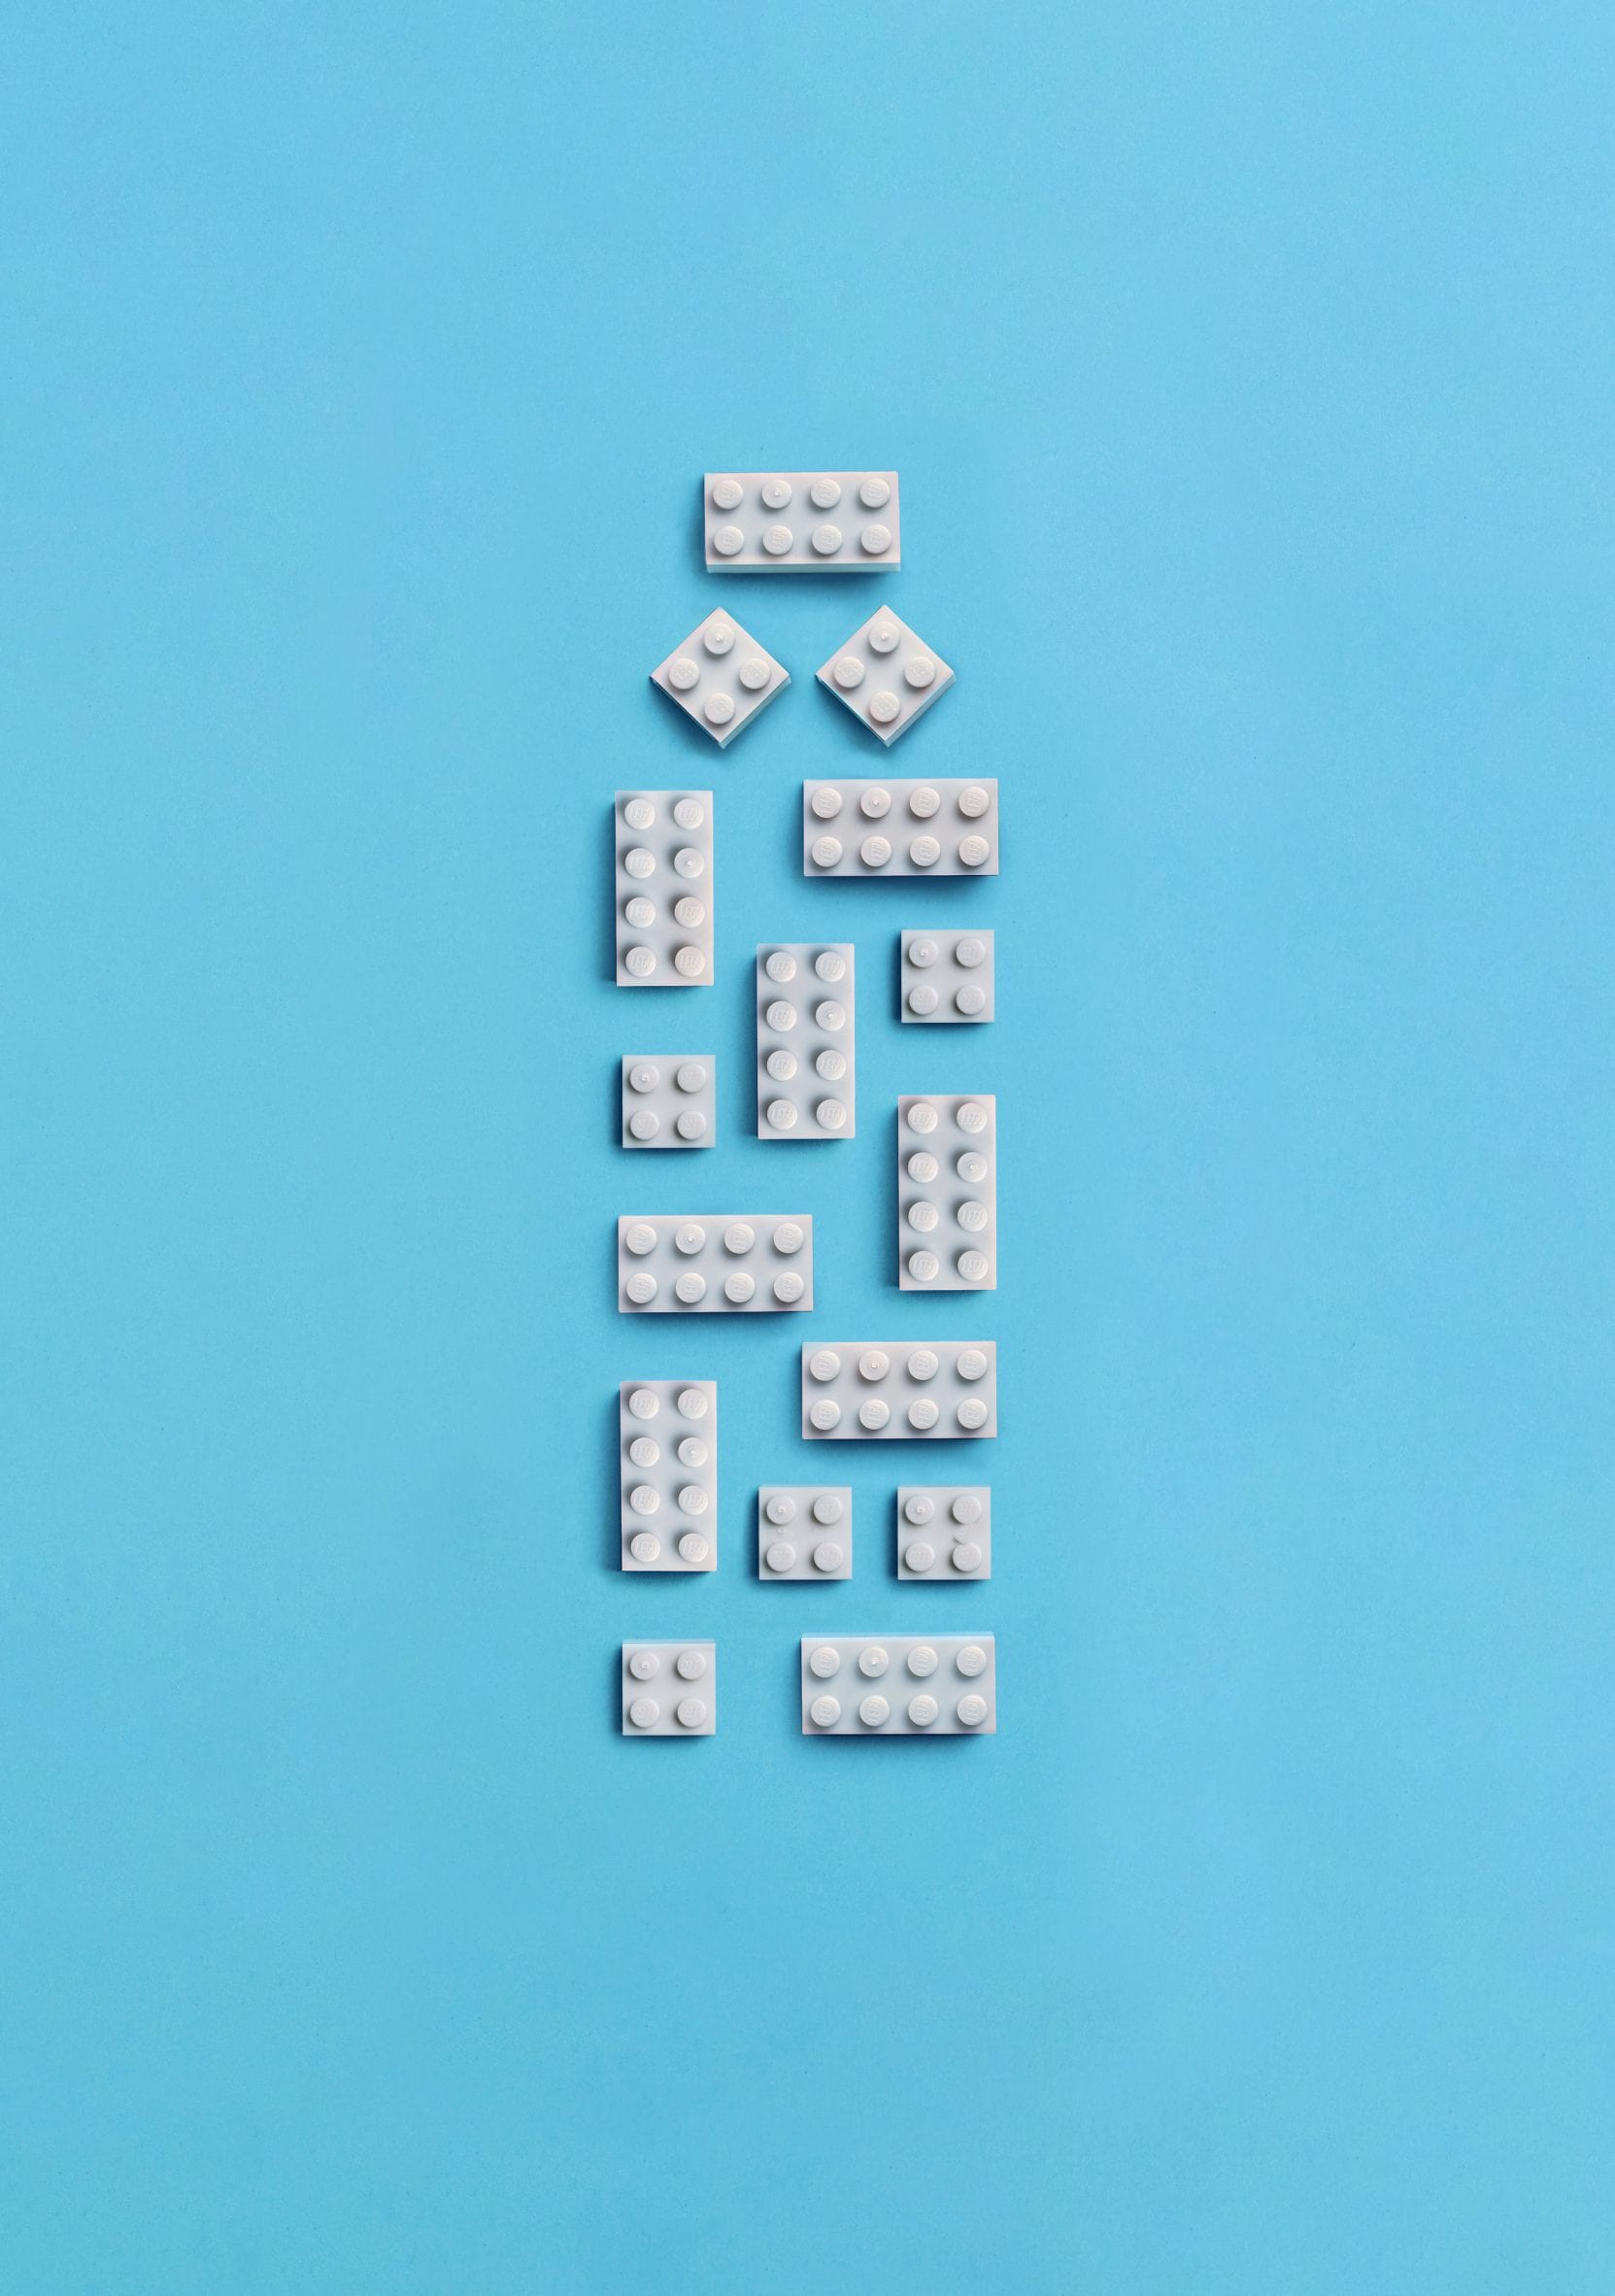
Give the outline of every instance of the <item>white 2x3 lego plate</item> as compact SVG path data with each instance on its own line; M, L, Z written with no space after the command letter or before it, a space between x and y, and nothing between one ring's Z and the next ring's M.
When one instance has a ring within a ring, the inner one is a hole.
M859 572L895 569L900 563L899 488L897 472L707 473L703 488L706 566L709 571Z

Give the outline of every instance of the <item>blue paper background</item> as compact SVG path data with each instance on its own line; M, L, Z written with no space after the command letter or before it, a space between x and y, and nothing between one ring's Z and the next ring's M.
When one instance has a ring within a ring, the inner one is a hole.
M1353 8L13 9L3 96L0 2283L26 2296L427 2291L1602 2292L1610 2287L1610 297L1612 79L1607 11ZM966 1464L883 1449L828 1453L858 1494L852 1586L762 1589L749 1573L752 1492L826 1456L793 1437L795 1347L819 1336L995 1335L1004 1433L967 1457L995 1493L995 1578L956 1597L892 1584L886 1498L900 1475ZM811 670L884 593L958 666L959 680L892 765L919 774L996 771L1007 866L993 885L804 887L794 864L804 774L880 770ZM711 581L698 569L703 468L894 463L902 471L906 565L889 586ZM999 1638L1003 1730L979 1744L804 1743L793 1683L802 1629L993 1628ZM891 1106L904 1089L1000 1095L1003 1288L988 1302L900 1300L891 1286ZM622 1208L812 1209L822 1311L803 1320L627 1324L612 1313L611 1219ZM852 1148L761 1147L751 1122L746 978L757 937L857 934L860 1136ZM610 1410L623 1375L715 1373L722 1384L722 1570L714 1579L622 1581L613 1549ZM718 792L715 992L620 994L606 980L610 795L691 780ZM645 673L716 602L788 660L792 691L721 758L650 688ZM997 929L1000 1020L988 1031L898 1031L892 950L899 926L968 917ZM721 1734L702 1745L626 1746L615 1734L615 1646L624 1635L715 1635ZM717 1050L723 1145L705 1159L625 1159L613 1145L622 1052Z

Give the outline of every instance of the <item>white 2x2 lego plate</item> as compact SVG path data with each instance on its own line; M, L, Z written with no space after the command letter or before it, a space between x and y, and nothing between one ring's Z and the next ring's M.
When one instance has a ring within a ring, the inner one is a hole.
M905 1024L954 1025L991 1022L994 1016L994 948L993 931L970 932L904 930L901 935L900 1020Z
M667 1737L694 1738L716 1734L716 1651L714 1641L690 1642L626 1642L622 1645L622 1732L628 1738Z
M908 1486L897 1490L897 1578L937 1583L971 1583L991 1577L991 1489L985 1486Z
M624 1056L622 1065L622 1144L626 1150L704 1149L716 1145L716 1058L711 1055Z
M722 748L725 748L791 682L788 671L729 616L715 611L651 675L652 681L684 710Z
M808 1486L764 1486L759 1490L757 1528L758 1577L765 1583L807 1582L851 1578L853 1566L851 1487Z
M910 728L955 681L954 670L890 609L878 609L817 672L820 682L888 748Z

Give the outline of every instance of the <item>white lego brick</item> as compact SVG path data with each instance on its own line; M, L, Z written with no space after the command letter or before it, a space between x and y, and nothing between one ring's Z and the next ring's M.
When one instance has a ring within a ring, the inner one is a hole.
M898 478L895 472L706 473L703 491L707 570L853 572L896 568L900 562Z
M763 1486L758 1495L757 1544L757 1574L764 1583L806 1582L851 1578L853 1567L851 1487L813 1486Z
M991 1022L994 1016L994 951L993 931L969 932L904 930L901 935L900 1020L906 1024L959 1024Z
M811 1215L621 1216L618 1224L619 1309L630 1313L808 1311L813 1307L813 1224Z
M622 1645L622 1732L629 1738L668 1737L689 1739L716 1734L716 1649L714 1641L670 1642L626 1642Z
M986 1291L995 1289L995 1096L899 1096L897 1125L898 1280L904 1291Z
M709 1055L624 1056L622 1064L622 1145L628 1149L707 1149L716 1145L716 1057Z
M856 1131L855 1015L855 951L852 943L767 944L757 944L756 986L757 1079L757 1137L771 1140L851 1139Z
M717 1559L717 1386L713 1380L646 1380L623 1383L620 1389L620 1505L623 1571L713 1571Z
M802 1732L809 1736L891 1737L900 1735L993 1735L995 1731L995 1660L993 1636L804 1637L801 1643Z
M791 682L786 668L729 616L718 610L706 618L681 646L651 673L651 679L723 749Z
M817 672L820 682L889 748L956 682L954 670L890 609L879 608Z
M688 987L711 985L713 972L712 876L713 846L711 794L708 791L618 791L614 816L617 985Z
M996 1435L995 1343L941 1341L926 1346L904 1342L804 1345L801 1366L802 1436L806 1439L951 1439Z
M877 781L840 779L803 782L803 874L810 878L987 877L998 875L997 780Z
M897 1578L941 1583L971 1583L991 1577L991 1489L985 1486L900 1487L897 1492Z

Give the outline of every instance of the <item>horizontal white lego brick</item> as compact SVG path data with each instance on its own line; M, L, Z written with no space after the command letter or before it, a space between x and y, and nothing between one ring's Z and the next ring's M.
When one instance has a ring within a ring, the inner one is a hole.
M787 669L728 615L715 611L650 676L721 748L725 748L791 682Z
M911 727L956 681L953 669L892 611L881 607L818 670L819 681L888 748Z
M959 1024L991 1022L994 1016L994 944L992 930L972 932L906 930L901 933L900 1020L906 1024Z
M716 1146L716 1057L712 1055L624 1056L622 1064L622 1145L628 1150L702 1149Z
M757 1138L773 1140L851 1139L856 1131L855 958L853 943L763 944L757 945L756 1004L757 1071Z
M897 567L900 562L898 478L895 472L707 473L703 485L706 566L711 571L860 572Z
M985 1291L996 1288L995 1214L995 1096L899 1096L896 1139L899 1287L906 1291Z
M622 1570L687 1572L714 1570L717 1563L718 1469L717 1385L711 1380L641 1380L620 1386L620 1506Z
M916 877L987 877L998 874L998 804L996 780L878 781L840 779L803 782L803 874L810 878L848 878L872 881Z
M711 986L713 974L712 871L713 855L712 793L708 791L618 791L614 817L616 968L618 986Z
M897 1492L896 1555L898 1579L940 1583L973 1583L991 1577L991 1489L986 1486L903 1486Z
M811 1215L730 1214L622 1216L618 1224L619 1308L627 1313L807 1311L813 1307L813 1224Z
M757 1574L764 1583L806 1582L851 1578L853 1566L851 1487L808 1486L763 1486L758 1493L757 1544Z
M629 1738L664 1737L692 1738L716 1734L716 1647L713 1641L639 1642L622 1644L622 1732Z
M995 1733L995 1660L993 1636L803 1637L801 1644L802 1732L807 1736L987 1736Z
M907 1342L812 1343L802 1349L801 1375L802 1436L806 1439L950 1439L996 1435L995 1343L940 1341L925 1344Z

